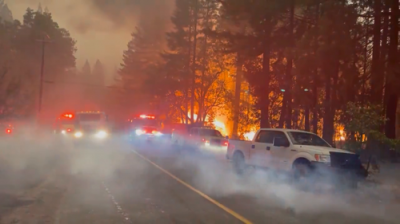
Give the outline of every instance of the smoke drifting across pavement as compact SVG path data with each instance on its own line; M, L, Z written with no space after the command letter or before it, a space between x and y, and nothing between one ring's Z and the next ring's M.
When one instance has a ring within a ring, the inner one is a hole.
M370 223L379 223L380 221L396 222L400 217L396 212L400 207L400 203L394 194L378 186L372 186L360 185L358 190L336 191L334 186L316 182L310 190L304 190L291 182L285 174L262 170L254 169L249 169L244 177L239 177L233 173L232 164L223 160L224 153L214 154L210 157L209 153L205 156L182 154L167 169L174 173L181 174L183 169L188 176L182 178L207 194L214 198L225 200L228 198L232 198L248 197L259 203L260 207L267 206L266 213L271 212L271 216L279 216L281 213L281 219L290 222L292 218L300 220L308 220L307 224L314 220L324 220L323 223L334 222L328 218L334 218L335 222L350 223L360 217L362 217ZM156 156L158 153L169 150L156 150ZM160 166L163 166L162 159L158 159ZM295 217L290 215L294 213Z
M134 149L171 173L213 198L229 207L229 203L242 203L242 207L251 206L252 209L258 209L266 217L285 223L336 223L350 223L357 220L368 220L364 223L390 222L399 218L398 212L399 204L392 201L393 196L379 188L362 187L354 194L346 192L333 193L328 191L317 192L300 190L292 185L285 177L273 172L268 172L257 170L250 170L246 176L240 178L234 174L230 163L219 159L222 155L204 155L184 153L178 153L166 143L158 143L140 146L139 144L128 145L121 136L115 137L105 144L74 147L67 141L56 139L51 134L38 137L30 136L1 142L0 165L0 178L12 181L14 188L27 190L33 186L38 186L54 172L58 170L71 180L72 184L58 187L74 187L72 199L74 203L80 203L93 210L100 210L106 213L115 212L115 208L101 205L112 201L99 201L100 195L107 195L105 191L100 190L103 182L124 210L129 211L130 207L126 208L128 202L139 206L144 205L154 198L165 197L170 199L159 206L168 211L168 205L178 199L174 197L183 197L183 191L174 196L168 189L181 185L171 178L165 175L156 168L133 153ZM0 184L0 194L6 190L7 186ZM371 194L380 194L378 199L371 198ZM159 193L154 193L152 189L159 189ZM287 208L293 209L294 213L290 212ZM140 208L135 207L135 211Z

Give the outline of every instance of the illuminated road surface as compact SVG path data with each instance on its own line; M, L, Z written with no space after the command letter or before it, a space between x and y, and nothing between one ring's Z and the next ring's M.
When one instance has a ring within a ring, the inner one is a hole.
M365 193L345 199L341 196L308 193L299 191L261 172L255 171L244 178L238 178L232 173L230 163L226 162L221 155L216 157L187 154L178 154L172 150L158 144L143 146L130 146L115 143L103 148L97 147L76 148L47 146L45 150L33 153L31 148L23 153L8 154L7 168L0 166L2 180L6 180L8 184L0 183L0 223L58 223L62 224L83 223L254 223L392 223L390 219L400 218L392 210L398 210L398 205L388 201L391 197L381 198L381 202L373 204L372 199L364 197ZM6 159L0 156L0 161Z

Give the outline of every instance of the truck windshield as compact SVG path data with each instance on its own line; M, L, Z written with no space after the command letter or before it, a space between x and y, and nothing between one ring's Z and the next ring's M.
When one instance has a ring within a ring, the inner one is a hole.
M78 117L79 120L82 121L100 121L101 119L101 114L79 114Z
M134 127L145 127L143 126L158 127L159 125L157 120L149 119L133 119L131 125Z
M203 136L219 137L223 137L221 133L217 130L209 129L200 129L200 135Z
M71 124L75 124L76 123L75 119L62 119L61 122L61 124L65 124L66 125Z
M294 145L309 145L314 146L331 147L327 142L318 136L314 134L310 133L302 132L297 132L291 131L289 132L288 133L290 138Z

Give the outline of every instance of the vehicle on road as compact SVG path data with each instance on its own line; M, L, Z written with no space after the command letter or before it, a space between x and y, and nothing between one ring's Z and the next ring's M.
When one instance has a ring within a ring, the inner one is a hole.
M226 150L228 145L228 139L221 134L221 132L211 127L201 126L197 127L188 125L186 129L174 130L171 140L174 145L180 148L195 150L207 149L222 150Z
M53 124L53 133L57 134L68 135L72 135L74 130L76 129L77 121L75 118L75 114L71 112L67 112L69 113L64 113L57 117L54 123Z
M334 179L353 188L357 186L358 182L366 178L368 174L362 165L358 156L351 152L334 148L324 140L315 134L306 131L286 129L259 129L255 135L252 141L229 140L228 148L226 157L233 162L235 172L242 175L248 166L272 169L278 171L290 172L296 179L312 177Z
M109 137L108 117L105 112L101 111L81 111L76 113L76 128L73 134L74 135L75 143L77 144L90 142L92 143L102 142Z
M161 122L153 115L142 114L140 115L135 116L129 120L129 140L134 143L143 142L150 142L161 139L163 135L161 131Z
M80 111L76 112L71 112L65 113L58 117L54 125L54 133L59 134L73 141L76 145L84 143L88 143L103 142L109 135L108 118L105 112L99 111Z

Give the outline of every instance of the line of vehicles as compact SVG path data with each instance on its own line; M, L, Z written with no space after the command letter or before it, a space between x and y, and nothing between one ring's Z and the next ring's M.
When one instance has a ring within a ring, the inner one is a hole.
M125 131L131 143L149 143L154 142L171 144L172 148L190 151L211 151L225 154L227 159L232 162L234 171L239 175L244 174L247 167L265 168L293 174L296 179L309 176L334 179L347 186L356 187L358 182L366 178L368 173L361 163L358 154L335 148L317 135L306 131L285 129L258 129L252 141L233 140L223 135L217 130L199 123L191 124L166 124L155 116L146 114L139 114L127 120L125 126ZM100 111L81 111L64 113L57 118L53 126L53 132L65 138L71 139L75 144L88 143L101 143L107 140L111 133L107 113ZM4 135L12 135L15 128L9 124L3 127Z

